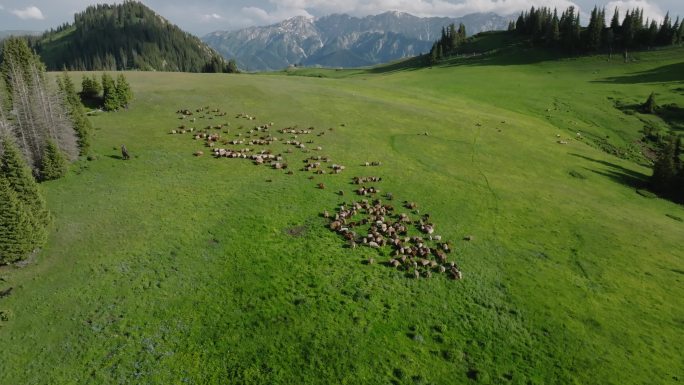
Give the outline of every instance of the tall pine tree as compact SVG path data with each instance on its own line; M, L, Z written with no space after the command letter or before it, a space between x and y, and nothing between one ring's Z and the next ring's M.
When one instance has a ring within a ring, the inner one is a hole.
M103 97L104 109L107 111L115 111L120 107L120 103L114 79L107 73L103 73L102 78Z
M129 104L133 97L133 94L130 86L123 74L118 74L116 82L116 89L117 97L120 107L127 108Z
M58 179L64 176L68 170L68 163L64 155L53 141L48 141L45 150L45 152L41 166L40 173L41 180L46 181Z
M31 239L34 239L29 211L21 201L5 176L0 174L0 212L0 265L11 263L22 259L37 246Z
M8 182L10 186L17 194L18 199L21 201L29 213L29 218L31 229L31 243L37 246L41 245L45 242L47 234L46 228L50 221L50 217L44 200L39 191L38 186L29 168L16 145L10 137L6 136L1 139L2 147L2 156L0 156L0 173Z

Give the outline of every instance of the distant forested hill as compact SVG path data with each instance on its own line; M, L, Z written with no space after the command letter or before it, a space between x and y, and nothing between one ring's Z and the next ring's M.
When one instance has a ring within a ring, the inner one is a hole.
M74 23L63 25L38 37L29 38L30 44L42 58L49 70L126 70L130 69L164 71L201 72L236 72L235 62L226 62L218 53L194 36L182 30L139 2L126 0L123 4L90 6L84 11L75 15Z

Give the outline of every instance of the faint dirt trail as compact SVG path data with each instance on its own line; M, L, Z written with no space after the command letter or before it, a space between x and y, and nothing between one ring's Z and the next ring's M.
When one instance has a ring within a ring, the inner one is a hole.
M481 127L478 125L476 134L473 140L471 155L471 161L472 165L476 168L478 172L483 178L488 189L492 196L494 200L493 230L494 236L497 236L498 222L499 212L499 197L491 186L487 176L481 168L477 164L475 160L477 143L480 137L481 133Z

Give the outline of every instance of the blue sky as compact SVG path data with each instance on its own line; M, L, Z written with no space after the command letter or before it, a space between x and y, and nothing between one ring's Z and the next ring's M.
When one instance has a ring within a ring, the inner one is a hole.
M341 0L216 0L144 0L142 1L160 14L187 31L200 35L217 30L231 30L253 25L263 25L270 24L295 16L320 16L332 13L347 13L358 16L381 13L392 10L408 12L418 16L459 16L476 12L494 12L505 16L533 6L548 6L563 9L571 5L578 7L586 14L595 5L625 9L636 7L644 8L646 16L653 18L662 18L668 9L674 15L684 15L684 0L549 0L545 1L533 0ZM0 0L0 30L44 30L72 20L74 13L82 10L89 5L104 2L87 0Z

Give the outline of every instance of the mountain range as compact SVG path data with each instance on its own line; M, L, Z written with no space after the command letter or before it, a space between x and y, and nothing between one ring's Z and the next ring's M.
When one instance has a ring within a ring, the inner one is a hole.
M506 29L511 19L492 13L477 13L458 18L435 17L423 18L400 12L393 11L361 18L338 14L317 18L295 17L273 25L261 27L251 27L235 31L218 31L205 35L202 40L227 58L234 58L241 69L249 71L280 70L291 65L337 67L361 67L387 62L428 52L435 40L439 39L442 28L450 24L464 24L469 35L485 31Z
M12 36L38 36L42 34L42 32L35 31L21 30L0 30L0 40L2 40Z

